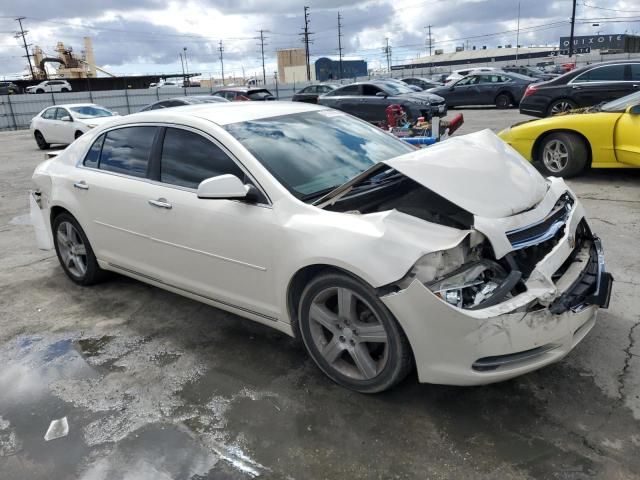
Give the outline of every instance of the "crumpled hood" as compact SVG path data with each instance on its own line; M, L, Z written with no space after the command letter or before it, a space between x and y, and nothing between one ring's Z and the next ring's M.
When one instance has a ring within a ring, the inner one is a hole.
M542 200L547 190L547 183L534 167L490 130L485 130L475 133L451 138L427 148L388 160L384 163L462 208L475 215L488 218L501 218L511 216L531 208Z

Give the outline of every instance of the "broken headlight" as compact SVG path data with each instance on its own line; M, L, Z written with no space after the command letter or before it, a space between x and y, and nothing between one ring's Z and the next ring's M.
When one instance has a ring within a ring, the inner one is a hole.
M508 275L498 263L490 260L482 260L465 265L444 277L426 284L431 291L444 301L458 308L471 309L487 307L487 302L503 284Z

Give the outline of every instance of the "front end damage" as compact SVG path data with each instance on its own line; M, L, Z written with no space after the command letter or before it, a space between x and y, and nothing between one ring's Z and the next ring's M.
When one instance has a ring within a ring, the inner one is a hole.
M420 381L439 384L476 385L505 380L536 369L561 359L581 341L594 325L598 308L608 306L613 278L605 269L601 242L589 229L583 208L561 179L550 179L546 195L536 206L518 214L502 218L488 218L475 215L473 228L464 241L453 249L429 254L420 259L403 279L380 290L382 300L401 324L412 346Z

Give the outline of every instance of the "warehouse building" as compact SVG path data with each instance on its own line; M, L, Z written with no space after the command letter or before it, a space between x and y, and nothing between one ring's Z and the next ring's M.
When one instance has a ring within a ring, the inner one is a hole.
M343 78L352 78L364 76L368 75L367 65L366 61L359 59L342 57L342 77L340 74L340 60L337 58L322 57L315 61L315 77L320 81L337 80Z

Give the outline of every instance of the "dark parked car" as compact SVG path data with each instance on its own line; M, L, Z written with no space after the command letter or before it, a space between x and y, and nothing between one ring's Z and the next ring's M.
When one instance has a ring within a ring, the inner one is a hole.
M330 92L340 87L340 84L319 84L315 85L310 85L302 89L293 95L292 101L294 101L317 104L319 95L322 95Z
M207 95L203 96L185 96L162 100L156 102L146 106L139 111L155 110L180 106L210 103L228 103L229 101L224 98L215 96Z
M445 98L448 107L474 105L495 105L499 108L507 108L511 105L518 105L528 85L536 81L536 79L513 73L497 71L469 75L450 84L428 90L430 92Z
M4 82L0 82L0 95L5 95L16 94L20 91L19 87L15 84L11 82L10 82L2 81Z
M580 107L592 106L605 101L610 101L640 90L640 60L626 60L594 64L575 69L553 80L532 85L528 87L520 104L520 112L526 114L538 117L543 117L571 110Z
M538 79L544 81L550 80L555 78L559 76L559 74L546 72L536 67L524 65L520 65L518 66L511 66L503 67L502 70L506 72L515 73Z
M434 115L445 116L447 107L442 97L426 92L415 92L408 87L396 82L379 81L357 82L337 89L318 98L318 103L327 106L341 110L370 122L381 122L386 120L386 107L393 104L401 105L407 113L409 119L414 120L421 116L429 118Z
M276 99L268 89L256 87L226 87L218 90L211 95L222 97L230 101L263 101L274 100Z
M407 78L403 78L402 81L410 85L416 86L424 90L437 87L444 85L442 82L437 82L429 79L418 77L409 77Z

